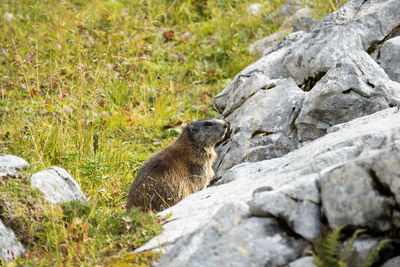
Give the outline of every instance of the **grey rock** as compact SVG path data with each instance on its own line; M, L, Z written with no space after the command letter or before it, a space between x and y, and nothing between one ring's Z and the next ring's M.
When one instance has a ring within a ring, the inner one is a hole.
M226 170L238 163L245 161L256 161L283 156L285 154L296 148L296 144L294 140L295 135L291 128L298 113L304 97L304 92L290 79L266 81L255 86L254 92L240 108L234 110L234 107L239 106L241 98L246 98L246 95L237 94L235 100L231 101L230 110L234 111L225 118L229 123L232 134L230 140L224 144L222 148L218 148L220 152L215 166L218 168L217 175L221 174ZM263 86L267 88L273 87L265 91L259 88Z
M277 32L263 38L264 39L259 40L252 44L248 47L248 51L255 53L264 54L265 51L269 48L273 46L277 45L280 40L290 33L290 31L288 30L284 30Z
M316 265L312 256L305 256L307 257L303 257L295 261L290 263L288 266L289 267L312 267L316 266Z
M385 262L381 267L396 267L400 266L400 256L396 256L398 257L395 257Z
M271 53L279 50L285 47L288 47L295 43L306 35L306 32L301 30L297 31L294 31L285 37L280 41L275 44L270 44L272 45L268 47L264 47L259 51L262 51L262 55L265 56Z
M300 8L291 16L285 19L286 20L282 23L282 27L287 28L289 28L295 25L296 22L301 19L307 17L307 18L311 18L312 14L312 9L308 8ZM303 30L302 28L301 30Z
M155 249L170 243L171 247L178 239L202 228L224 204L234 201L242 201L247 202L251 200L255 190L262 188L266 191L271 188L293 198L305 200L315 204L319 203L319 193L313 185L310 178L324 169L361 157L369 156L369 151L381 151L391 148L400 147L400 117L396 108L390 108L337 126L335 130L279 158L257 162L250 162L239 164L225 172L221 179L220 185L210 187L190 195L172 207L160 213L160 216L172 215L164 226L163 231L159 236L155 237L138 250L141 251ZM377 193L373 189L371 193Z
M294 185L290 184L291 189L287 190L284 186L278 190L255 193L249 204L251 213L256 216L266 216L271 215L277 218L281 218L286 221L293 231L310 241L321 235L320 218L320 209L319 205L302 198L297 198L293 196L292 190L297 190ZM309 191L318 191L316 183L316 175L307 177L314 182L309 185L314 187ZM292 195L286 194L283 191L288 191L292 193Z
M36 173L31 176L31 185L39 190L44 193L47 200L52 203L66 202L74 200L88 201L77 183L68 172L64 169L59 167L54 166L47 170L41 171Z
M400 82L400 36L389 39L383 43L379 50L378 57L377 61L379 64L385 71L391 79L395 81Z
M387 231L391 229L392 225L392 211L395 204L393 194L390 190L385 192L383 184L395 190L399 190L398 180L400 173L400 169L398 165L400 161L400 155L397 150L393 151L388 148L370 156L363 156L351 161L326 169L322 171L320 181L322 206L330 227L335 228L344 225L363 226L367 226L380 231Z
M355 241L352 247L352 251L354 251L359 256L362 261L366 260L371 250L378 246L379 242L383 239L381 238L377 238L366 236L359 236ZM347 240L344 244L345 246L346 244Z
M316 83L311 92L306 95L301 111L296 121L296 126L298 130L298 140L301 141L311 140L322 136L330 126L349 121L355 118L370 114L388 107L397 105L400 95L400 84L392 81L369 55L365 51L351 53L348 57L343 58L334 66L328 71L320 81Z
M400 150L395 150L393 151L384 151L376 154L364 160L372 177L375 184L378 183L381 187L381 194L384 194L388 196L393 196L398 204L400 204Z
M10 262L25 252L25 250L21 243L17 241L14 232L9 229L3 224L1 220L0 221L0 257L2 261L6 262Z
M289 0L285 2L279 7L279 8L271 13L267 18L267 22L269 22L269 23L282 21L294 15L298 10L302 8L302 1L298 0Z
M383 40L399 23L400 2L396 0L383 1L379 0L371 1L355 0L350 1L337 11L324 18L318 25L308 36L308 38L298 42L294 51L285 57L284 64L290 75L294 79L297 84L302 84L311 77L316 77L319 73L326 72L340 59L356 51L365 51L378 40Z
M292 31L295 32L299 31L310 32L317 26L318 22L318 20L314 20L311 16L305 16L297 19L294 24L293 27Z
M0 177L8 177L6 176L15 177L18 173L18 171L23 169L27 167L29 167L29 163L25 160L19 157L11 155L0 155Z
M281 229L274 219L266 218L249 217L248 208L242 203L231 203L223 206L210 221L199 230L188 236L184 237L176 243L174 247L165 254L160 261L157 266L210 266L225 265L230 263L236 266L282 266L295 259L299 256L308 245L307 243L289 236Z

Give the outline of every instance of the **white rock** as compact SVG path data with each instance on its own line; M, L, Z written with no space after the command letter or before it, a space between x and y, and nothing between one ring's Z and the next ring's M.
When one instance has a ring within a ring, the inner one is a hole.
M29 167L29 163L25 160L19 157L11 155L0 155L0 177L12 176L13 177L17 175L18 171L23 169L27 167Z
M16 237L13 231L9 229L3 224L1 220L0 221L0 257L2 261L8 262L12 261L19 256L25 252L25 250L21 243L16 240Z
M262 5L258 3L254 3L254 4L249 5L247 9L248 13L251 15L255 16L259 15L262 11Z
M65 169L58 167L54 166L47 170L38 172L31 176L31 186L37 188L44 193L47 200L52 203L66 202L76 200L86 201L86 198L84 194L81 190L79 186L69 173Z

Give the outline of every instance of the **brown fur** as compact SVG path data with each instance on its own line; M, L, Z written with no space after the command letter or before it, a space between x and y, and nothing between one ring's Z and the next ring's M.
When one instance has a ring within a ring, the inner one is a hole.
M214 150L215 144L223 138L226 130L226 124L224 121L215 119L208 119L193 122L185 127L181 135L176 142L148 159L139 171L130 189L127 204L127 210L134 206L159 211L175 204L180 200L190 194L205 188L214 175L212 168L213 163L216 159L216 154Z

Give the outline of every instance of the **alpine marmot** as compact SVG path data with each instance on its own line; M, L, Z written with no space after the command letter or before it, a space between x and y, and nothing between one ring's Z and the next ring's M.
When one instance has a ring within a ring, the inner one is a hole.
M217 156L214 150L215 145L224 138L227 128L227 122L217 119L204 119L192 122L183 128L182 133L176 142L149 158L140 169L135 179L130 188L127 203L127 209L134 207L141 207L147 210L151 210L160 211L173 205L188 195L205 188L213 177L214 173L212 166Z

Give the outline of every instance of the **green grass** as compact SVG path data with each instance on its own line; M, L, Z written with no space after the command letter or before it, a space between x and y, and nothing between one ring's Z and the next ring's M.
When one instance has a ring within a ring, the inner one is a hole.
M284 0L271 0L257 17L249 15L246 10L249 4L265 1L217 0L213 1L201 0L72 0L68 1L44 0L4 0L0 5L0 154L13 154L26 159L31 165L24 179L13 179L1 182L2 199L13 198L9 203L10 207L20 207L15 215L10 209L1 209L0 218L11 217L15 223L29 222L30 227L21 227L22 240L29 243L27 255L17 261L17 265L90 265L102 263L140 245L159 231L160 223L154 216L137 211L126 213L124 209L127 193L138 169L150 155L173 142L179 132L179 126L190 121L217 115L211 106L212 98L227 85L234 75L257 59L258 55L252 55L246 50L249 44L278 30L279 22L267 24L266 16L281 4ZM28 175L51 166L57 165L67 169L78 182L90 200L88 204L77 207L77 215L67 208L51 207L42 201L21 202L18 191L28 190L31 195L41 195L29 188ZM329 0L315 2L315 16L320 17L333 10ZM31 218L24 217L24 208L37 202L37 214ZM115 229L108 229L109 225L115 225ZM10 226L18 227L9 221ZM169 129L176 126L177 130Z

